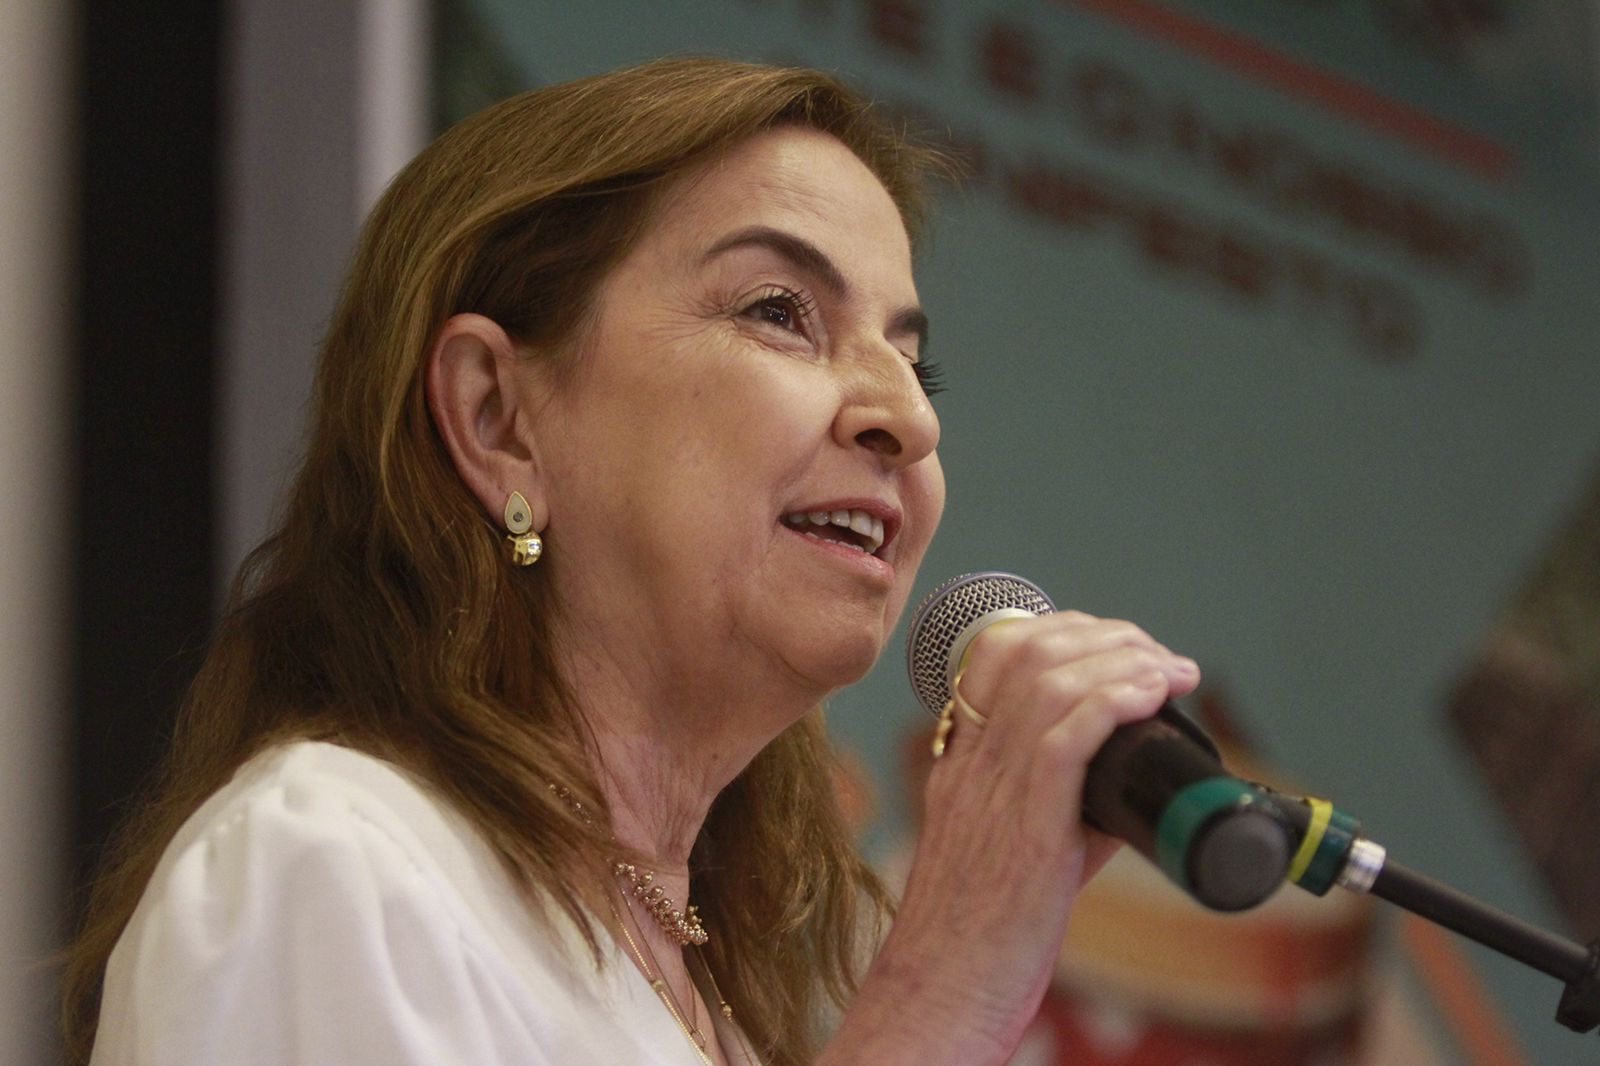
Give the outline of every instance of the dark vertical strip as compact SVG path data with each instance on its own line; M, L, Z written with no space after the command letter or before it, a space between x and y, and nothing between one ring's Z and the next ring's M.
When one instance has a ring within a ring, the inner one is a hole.
M85 0L79 5L80 167L77 293L76 499L72 541L61 548L73 559L73 702L76 714L73 861L80 879L93 866L100 848L151 769L206 636L212 608L214 395L217 332L220 4L185 0L157 5Z

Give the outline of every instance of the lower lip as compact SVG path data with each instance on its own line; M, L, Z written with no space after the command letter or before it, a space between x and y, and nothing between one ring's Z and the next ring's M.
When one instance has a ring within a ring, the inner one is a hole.
M894 567L883 559L837 542L808 535L780 522L780 528L805 544L839 560L853 565L863 573L887 581L893 581Z

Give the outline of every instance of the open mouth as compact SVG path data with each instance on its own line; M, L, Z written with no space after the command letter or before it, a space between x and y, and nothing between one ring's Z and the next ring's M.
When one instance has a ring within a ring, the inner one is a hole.
M790 513L782 517L783 523L798 532L815 539L833 542L857 549L865 554L875 555L884 543L885 530L883 521L862 509Z

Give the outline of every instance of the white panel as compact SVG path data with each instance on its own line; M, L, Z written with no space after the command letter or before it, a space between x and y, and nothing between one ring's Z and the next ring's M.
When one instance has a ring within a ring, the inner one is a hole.
M0 324L0 571L0 870L7 872L0 896L0 1063L43 1063L52 1047L54 970L40 963L55 948L62 880L63 795L61 789L63 552L73 550L63 539L65 374L68 359L62 249L70 234L64 216L68 128L65 7L54 0L18 0L0 5Z
M370 209L393 176L428 142L430 63L427 4L422 0L373 0L360 8L360 57L358 97L358 151L356 211L363 215Z
M426 130L427 19L422 0L323 3L318 0L236 0L228 45L226 212L219 403L220 409L218 595L247 551L267 534L298 456L317 349L332 310L362 215L397 168L419 148Z

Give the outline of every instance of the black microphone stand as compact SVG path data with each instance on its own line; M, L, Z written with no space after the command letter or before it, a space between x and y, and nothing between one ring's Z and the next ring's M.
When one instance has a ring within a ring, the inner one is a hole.
M1273 796L1302 843L1289 879L1319 897L1335 884L1351 891L1369 893L1565 983L1555 1020L1576 1032L1589 1032L1600 1026L1600 937L1586 945L1536 927L1474 899L1457 890L1388 859L1385 849L1360 835L1360 824L1319 799L1298 799L1263 789Z
M1237 911L1259 904L1286 879L1320 897L1336 884L1350 891L1374 895L1562 981L1566 986L1555 1017L1562 1024L1580 1033L1600 1028L1600 938L1586 946L1535 927L1388 859L1386 849L1361 835L1361 823L1321 799L1292 797L1233 777L1223 768L1217 747L1199 726L1169 702L1152 719L1119 729L1097 752L1085 784L1083 803L1086 821L1130 843L1164 870L1197 901L1214 910ZM1201 800L1200 793L1209 788L1222 797L1216 803Z

